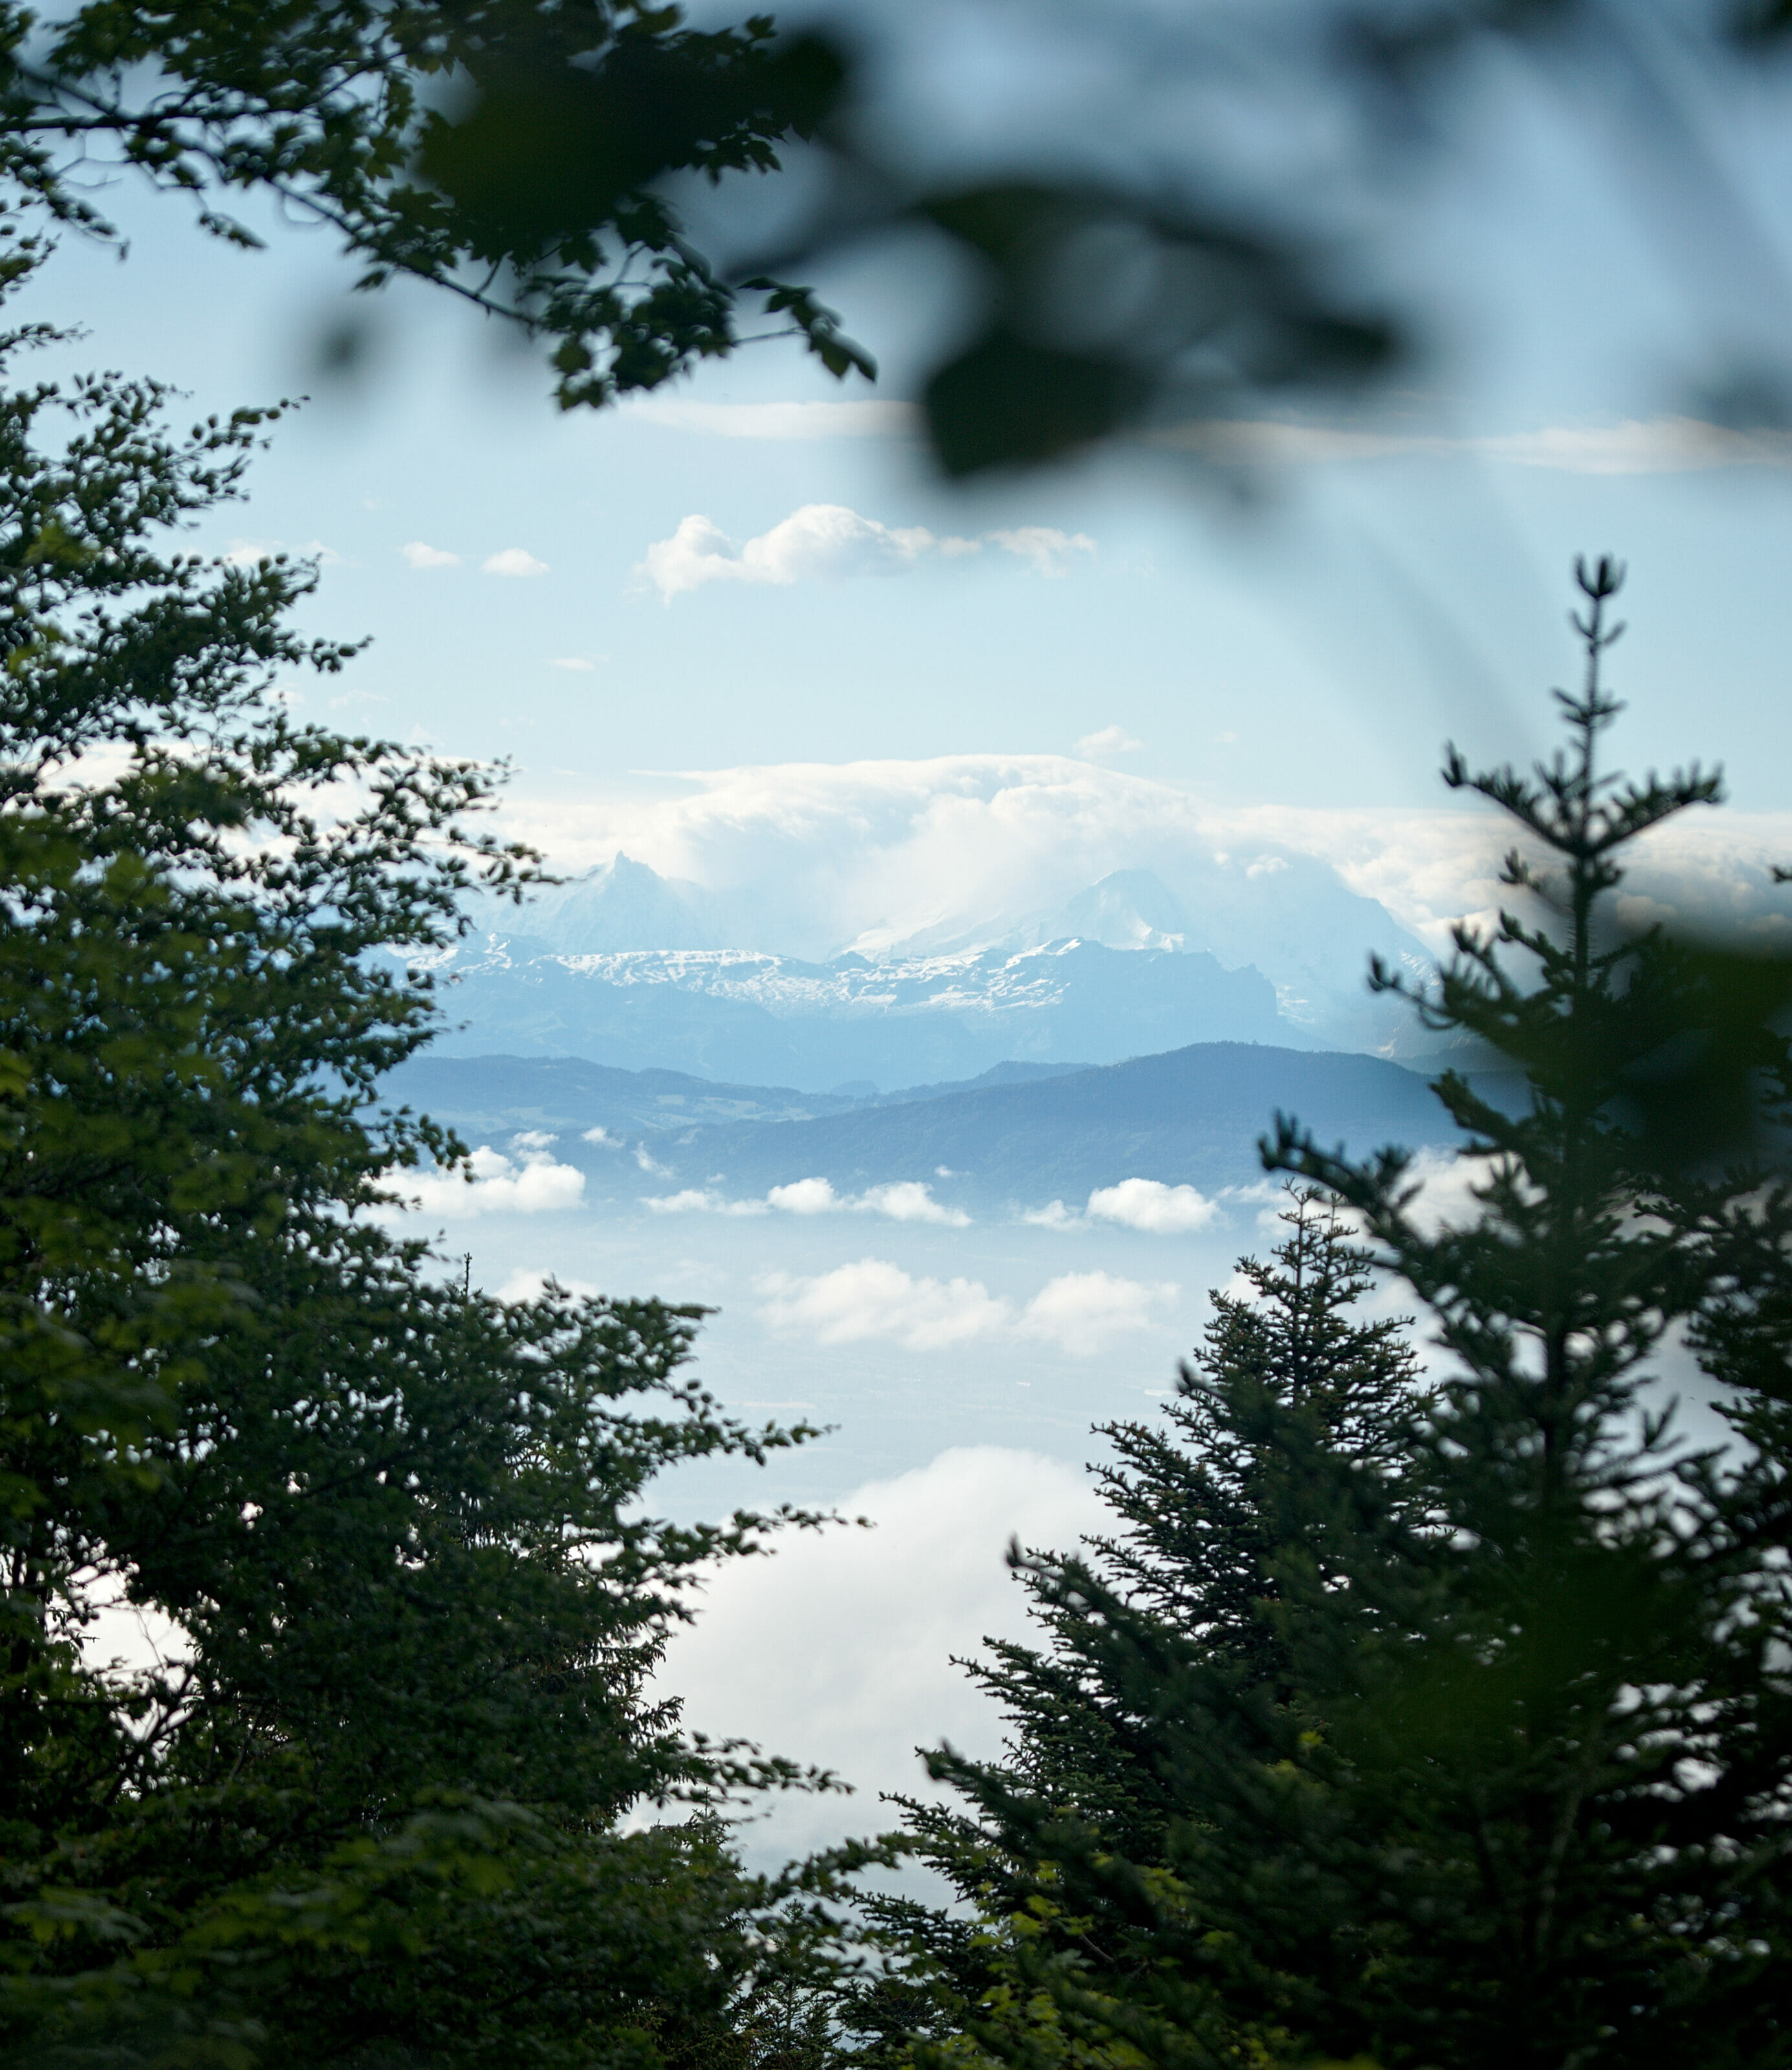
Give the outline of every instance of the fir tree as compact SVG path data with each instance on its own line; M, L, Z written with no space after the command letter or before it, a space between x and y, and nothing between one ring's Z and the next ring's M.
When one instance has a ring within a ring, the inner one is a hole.
M1079 1619L1078 1643L1137 1727L1119 1757L1163 1794L1162 1844L1127 1848L1100 1822L1130 1786L1114 1777L1089 1817L1035 1789L1025 1759L990 1770L942 1761L974 1807L963 1829L1003 1872L986 1883L988 1990L950 2047L1020 2062L1369 2060L1384 2066L1765 2066L1792 2060L1780 1969L1788 1952L1787 1818L1792 1809L1792 1672L1787 1635L1786 1197L1747 1161L1670 1180L1649 1117L1651 1087L1720 1031L1721 1003L1696 959L1658 934L1626 934L1612 910L1627 845L1679 812L1718 796L1708 775L1628 783L1601 769L1598 751L1619 709L1601 680L1617 568L1580 569L1586 682L1561 702L1569 745L1534 773L1445 771L1509 814L1534 852L1508 858L1506 882L1532 908L1456 934L1456 957L1414 1000L1432 1029L1467 1035L1528 1089L1509 1109L1450 1070L1436 1090L1468 1138L1471 1208L1457 1225L1430 1216L1402 1152L1355 1164L1283 1122L1269 1155L1353 1210L1379 1263L1419 1295L1440 1357L1430 1397L1385 1415L1376 1468L1279 1417L1270 1436L1286 1460L1254 1499L1276 1528L1269 1638L1242 1660L1208 1635L1231 1602L1204 1559L1183 1598L1132 1578L1115 1589L1077 1561L1040 1564L1041 1601ZM1701 1453L1682 1442L1659 1380L1664 1341L1679 1324L1733 1397L1737 1444ZM1754 1055L1785 1083L1786 1049L1757 1025Z

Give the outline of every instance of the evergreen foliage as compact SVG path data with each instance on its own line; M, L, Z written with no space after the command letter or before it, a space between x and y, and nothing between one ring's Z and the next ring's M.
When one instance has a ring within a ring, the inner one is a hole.
M233 493L268 412L169 433L158 387L108 378L0 391L0 2053L14 2063L743 2064L792 2056L790 1996L823 1923L810 1896L743 1873L725 1826L733 1792L797 1779L782 1765L690 1741L645 1683L697 1569L758 1545L767 1518L675 1528L645 1506L652 1476L673 1462L792 1442L724 1418L688 1370L698 1312L640 1300L496 1301L463 1288L380 1213L407 1168L460 1153L426 1120L376 1106L379 1074L428 1038L432 1002L403 959L452 938L464 886L516 890L534 865L476 825L489 774L305 722L287 689L349 651L300 639L288 618L314 571L278 558L237 567L180 552L173 529ZM166 1637L157 1657L115 1659L121 1622L143 1612ZM43 334L5 338L13 362Z
M1354 1422L1301 1414L1287 1343L1266 1385L1222 1303L1215 1324L1225 1377L1151 1447L1125 1450L1107 1488L1130 1529L1095 1557L1025 1563L1050 1643L999 1654L988 1674L1016 1722L1011 1757L992 1765L936 1757L968 1808L916 1822L916 1844L981 1906L981 1929L956 1939L936 1920L915 1937L957 2009L933 2026L925 2052L1031 2064L1368 2060L1385 2067L1769 2065L1792 2060L1784 2000L1792 1726L1788 1577L1787 1188L1753 1161L1670 1166L1649 1119L1649 1090L1729 1025L1711 965L1655 934L1625 935L1611 913L1627 843L1718 789L1700 772L1631 785L1599 768L1598 745L1619 709L1600 680L1618 570L1581 568L1587 681L1562 702L1569 745L1534 775L1445 773L1494 800L1549 860L1512 855L1506 880L1537 912L1458 931L1456 959L1417 1000L1432 1027L1467 1033L1529 1090L1509 1111L1454 1070L1437 1090L1471 1138L1468 1212L1453 1221L1430 1209L1401 1152L1353 1164L1283 1122L1269 1156L1352 1210L1375 1261L1422 1299L1438 1356L1426 1391L1385 1364ZM1734 1442L1701 1449L1684 1440L1659 1376L1677 1323L1724 1393ZM1786 1051L1756 1019L1750 1054L1771 1115Z

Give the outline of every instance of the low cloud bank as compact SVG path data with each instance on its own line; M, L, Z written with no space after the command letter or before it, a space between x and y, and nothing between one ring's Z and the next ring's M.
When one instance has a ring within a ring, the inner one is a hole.
M892 1261L868 1257L812 1277L775 1271L758 1281L761 1317L775 1330L806 1336L824 1345L883 1339L916 1352L935 1351L975 1341L1045 1344L1076 1357L1096 1355L1116 1336L1152 1328L1160 1311L1174 1309L1180 1293L1174 1282L1143 1282L1097 1270L1058 1275L1023 1305L991 1292L980 1280L913 1276Z
M918 1181L893 1182L874 1186L857 1195L840 1195L828 1179L817 1176L771 1188L764 1197L732 1199L711 1188L687 1188L671 1194L644 1197L643 1203L653 1214L707 1213L736 1217L751 1217L779 1212L805 1216L835 1213L869 1213L894 1221L962 1228L970 1225L970 1215L934 1199L930 1184Z
M1025 1597L1004 1564L1011 1536L1033 1548L1070 1550L1103 1516L1089 1478L1074 1465L1019 1450L984 1446L949 1450L918 1470L857 1487L840 1499L841 1514L872 1523L784 1537L770 1557L734 1561L714 1577L699 1601L696 1623L675 1631L655 1681L655 1694L681 1698L688 1724L721 1736L744 1735L768 1751L833 1770L855 1789L853 1797L782 1795L751 1847L769 1861L850 1833L875 1833L893 1822L880 1791L935 1796L914 1750L946 1741L976 1757L996 1753L1002 1730L998 1712L951 1660L981 1651L985 1637L1019 1638L1026 1634Z

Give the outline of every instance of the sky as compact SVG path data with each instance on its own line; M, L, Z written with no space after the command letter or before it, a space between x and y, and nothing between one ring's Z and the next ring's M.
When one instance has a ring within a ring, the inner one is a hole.
M247 256L205 239L180 201L120 186L105 198L132 241L127 260L71 237L29 295L31 313L84 326L85 342L57 359L156 372L207 410L317 387L254 469L249 501L205 526L206 546L319 553L325 565L307 623L371 644L345 677L309 691L319 715L514 763L514 814L569 861L598 860L618 822L693 796L692 771L752 771L775 817L792 766L935 763L986 755L1065 756L1174 788L1208 808L1348 814L1453 811L1434 774L1446 734L1479 760L1527 756L1549 743L1546 690L1576 666L1565 622L1573 554L1614 550L1631 569L1613 680L1631 706L1616 747L1625 764L1721 760L1737 808L1774 815L1787 807L1792 705L1783 695L1792 444L1689 418L1687 383L1708 340L1689 332L1677 273L1645 245L1571 118L1492 84L1454 180L1441 180L1414 234L1444 252L1443 350L1372 426L1274 428L1236 435L1265 464L1254 508L1216 497L1172 451L1133 449L976 494L947 489L930 475L909 407L929 320L926 256L909 249L835 266L821 284L886 366L882 382L837 387L787 344L755 346L666 395L599 416L555 413L539 368L444 297L403 288L381 306L386 347L352 393L318 381L313 347L344 311L348 273L323 233L263 219L269 248ZM1734 128L1740 178L1771 198L1784 159L1766 111Z

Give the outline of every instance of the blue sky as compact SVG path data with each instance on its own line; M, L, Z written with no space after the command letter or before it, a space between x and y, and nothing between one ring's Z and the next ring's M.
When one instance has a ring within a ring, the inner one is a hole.
M1074 755L1078 742L1107 735L1097 756L1217 806L1364 811L1444 807L1434 771L1446 733L1480 759L1533 753L1549 737L1544 690L1574 667L1564 620L1573 553L1615 550L1632 568L1615 680L1633 706L1619 744L1626 763L1721 759L1740 808L1774 814L1787 805L1792 711L1785 689L1792 477L1785 452L1720 444L1671 423L1703 346L1667 272L1591 166L1575 124L1495 88L1461 170L1422 213L1411 263L1446 255L1443 330L1453 341L1384 411L1367 457L1299 457L1270 467L1258 506L1239 509L1202 489L1172 453L1135 451L971 496L941 488L893 408L869 428L861 403L911 395L928 288L914 252L840 269L824 284L888 367L879 389L836 387L787 346L756 346L644 411L559 417L534 365L442 297L405 288L384 305L387 353L354 395L329 391L278 432L244 505L207 530L205 543L326 550L312 625L374 644L318 706L339 719L518 763L518 799L552 805L555 825L587 800L680 796L673 771L992 754ZM133 241L128 260L71 238L31 292L32 312L87 327L74 359L158 373L210 410L313 385L310 346L341 309L347 273L321 233L267 224L270 248L247 256L202 237L182 202L123 186L108 198ZM788 580L718 580L662 596L643 565L697 518ZM894 546L868 528L844 562L887 571L828 573L790 546L792 515L820 505L910 538ZM1769 194L1783 156L1763 112L1736 131L1746 177ZM1741 336L1778 289L1724 309L1716 334ZM1081 542L1028 555L993 536L1025 532ZM802 418L753 406L820 404Z

